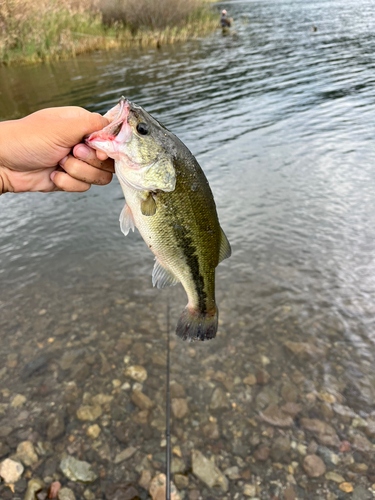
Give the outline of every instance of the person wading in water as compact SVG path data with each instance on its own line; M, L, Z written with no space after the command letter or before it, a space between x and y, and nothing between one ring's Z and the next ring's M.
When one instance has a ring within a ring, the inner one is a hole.
M227 17L227 11L225 10L223 10L221 16L221 24L222 28L227 28L231 26L233 19Z

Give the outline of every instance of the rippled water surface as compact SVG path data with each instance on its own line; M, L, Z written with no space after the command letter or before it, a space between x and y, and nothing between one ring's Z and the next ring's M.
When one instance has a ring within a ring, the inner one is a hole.
M374 359L375 226L374 167L375 79L374 75L375 29L373 1L263 1L226 3L236 25L228 37L218 32L207 38L160 49L96 53L52 65L0 68L0 120L15 119L46 106L79 105L100 113L110 109L122 94L144 107L181 138L197 157L213 189L221 224L231 243L234 254L217 269L217 298L221 315L217 339L203 344L186 344L173 337L171 354L174 404L181 408L173 413L174 478L183 498L196 499L259 497L263 499L326 498L330 500L349 497L372 498L371 486L375 481L375 370ZM145 488L137 484L142 472L149 470L152 477L165 469L165 362L168 298L171 305L171 332L187 300L183 289L153 290L150 282L153 258L138 233L123 237L117 220L125 201L116 178L110 185L81 194L41 194L7 195L0 198L0 457L12 456L21 441L33 441L38 457L16 485L15 493L0 484L2 498L23 498L28 478L39 477L48 485L54 478L68 484L59 463L66 454L91 463L98 479L86 486L70 481L77 498L115 499L110 484L134 482L142 499L149 498ZM213 489L197 473L197 450L216 463ZM100 406L101 414L94 422L79 418L81 405ZM314 479L305 456L319 457L325 470ZM135 382L127 368L137 364L147 369L147 380ZM133 395L140 390L151 399L152 409L143 407ZM129 459L118 462L118 453L129 447L137 449ZM96 439L87 435L87 428L97 423L101 431ZM13 404L16 393L27 398L20 406ZM60 423L60 432L54 433L50 422ZM333 481L330 472L342 475Z

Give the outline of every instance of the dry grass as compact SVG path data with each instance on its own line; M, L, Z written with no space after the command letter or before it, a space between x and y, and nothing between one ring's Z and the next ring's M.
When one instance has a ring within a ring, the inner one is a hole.
M134 32L140 29L148 28L154 30L162 30L168 27L179 26L194 12L202 6L201 0L103 0L99 0L97 5L102 13L104 22L109 25L119 22L130 27Z
M93 50L124 46L129 47L136 45L159 45L181 41L210 32L217 27L217 18L203 0L37 0L0 0L0 63L7 64L18 62L36 62L68 57Z

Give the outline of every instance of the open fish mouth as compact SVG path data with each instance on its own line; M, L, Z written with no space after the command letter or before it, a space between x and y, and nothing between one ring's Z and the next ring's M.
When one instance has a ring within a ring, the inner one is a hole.
M131 128L127 121L128 115L129 115L130 103L126 98L122 97L117 105L106 113L105 117L109 119L111 123L103 129L93 133L85 137L85 143L92 148L102 150L110 156L115 155L119 152L119 147L123 144L130 141L132 134Z

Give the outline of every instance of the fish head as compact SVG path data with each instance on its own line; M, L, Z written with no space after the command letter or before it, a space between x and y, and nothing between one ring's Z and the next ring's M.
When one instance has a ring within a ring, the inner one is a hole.
M141 107L122 97L120 102L104 116L110 120L110 124L103 129L93 133L85 138L86 144L95 149L103 151L111 158L115 160L116 173L121 181L136 189L153 191L157 190L174 191L176 179L173 164L173 141L170 136L172 135L169 131Z

